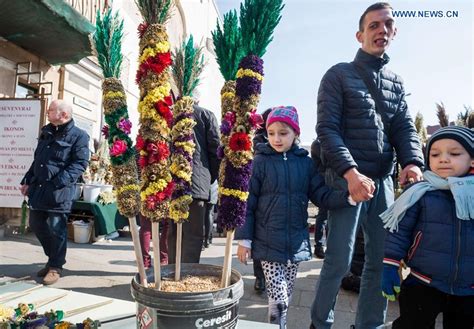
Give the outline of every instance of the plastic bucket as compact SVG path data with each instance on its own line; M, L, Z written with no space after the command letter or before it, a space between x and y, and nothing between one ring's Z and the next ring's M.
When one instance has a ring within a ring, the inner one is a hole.
M101 185L100 188L100 192L112 192L113 188L113 185Z
M92 223L77 222L73 222L74 230L74 242L77 243L89 243L92 230Z
M96 202L99 195L101 191L101 187L98 185L91 185L87 184L83 186L83 197L84 201L89 202Z
M137 328L172 329L229 328L235 328L238 320L238 303L243 294L243 282L239 272L232 270L230 287L208 292L165 292L143 287L138 282L138 273L131 283L131 293L137 305ZM181 264L181 276L210 276L221 275L223 267L206 264ZM162 276L174 278L175 264L160 267ZM154 282L154 275L148 275L148 282Z

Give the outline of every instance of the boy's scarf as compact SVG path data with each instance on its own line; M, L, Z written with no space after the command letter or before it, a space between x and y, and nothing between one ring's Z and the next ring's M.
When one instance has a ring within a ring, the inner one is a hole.
M456 177L449 177L445 179L430 171L425 171L423 175L425 180L415 184L407 190L384 212L380 216L384 224L384 228L389 229L390 232L398 231L398 224L403 218L407 210L417 202L426 192L434 190L450 190L454 197L457 217L463 220L468 220L474 218L474 176Z

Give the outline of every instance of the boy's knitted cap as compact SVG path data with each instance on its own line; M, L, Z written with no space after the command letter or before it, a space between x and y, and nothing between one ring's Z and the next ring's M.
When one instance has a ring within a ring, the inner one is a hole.
M279 106L273 108L268 117L266 121L266 126L267 130L272 123L277 122L282 122L287 124L294 129L294 130L298 136L300 133L300 129L299 125L298 114L296 108L292 106Z
M452 139L460 143L470 155L474 159L474 131L468 128L460 126L448 126L441 128L431 135L427 142L426 147L425 162L426 160L426 167L429 168L429 153L432 146L435 141L442 139Z

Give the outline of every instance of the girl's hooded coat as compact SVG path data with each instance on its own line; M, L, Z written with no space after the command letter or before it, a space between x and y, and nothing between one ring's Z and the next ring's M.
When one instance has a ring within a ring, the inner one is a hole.
M293 263L311 259L311 251L307 220L308 216L307 208L309 199L317 205L328 209L349 206L347 192L332 190L324 184L324 179L318 172L309 156L307 151L295 145L288 151L284 153L278 153L267 144L257 144L253 167L252 176L250 182L246 221L244 225L236 231L236 239L245 239L252 240L252 259L285 263L289 260Z

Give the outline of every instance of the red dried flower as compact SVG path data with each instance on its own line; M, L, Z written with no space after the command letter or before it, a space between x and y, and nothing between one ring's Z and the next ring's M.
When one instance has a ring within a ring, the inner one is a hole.
M165 97L165 99L157 102L154 105L155 108L160 115L164 118L167 123L168 127L172 128L171 127L173 122L173 116L172 112L169 107L170 105L167 104L166 99L169 97Z
M147 159L149 164L162 161L163 160L168 158L170 154L170 151L167 143L157 141L159 142L154 143L150 143L147 145L148 159Z
M145 156L140 156L138 162L138 164L140 168L141 169L145 168L147 164L147 161Z
M102 134L105 138L109 138L109 127L108 125L104 125L101 130Z
M140 151L144 149L145 147L145 140L139 135L138 134L136 141L136 146L135 146L138 151Z
M161 202L166 199L169 199L171 196L174 190L175 183L172 181L168 183L168 184L163 191L156 193L154 196L157 201Z
M157 74L161 74L172 62L171 55L170 51L166 53L158 53L157 55L149 57L143 62L139 66L136 77L136 83L138 84L141 80L146 74L150 70Z
M251 139L250 141L250 136L245 133L241 132L237 132L232 134L230 138L229 145L230 149L234 151L246 151L251 150L252 144Z
M138 34L140 39L142 38L148 28L149 25L146 23L141 23L140 25L139 23L138 30Z

